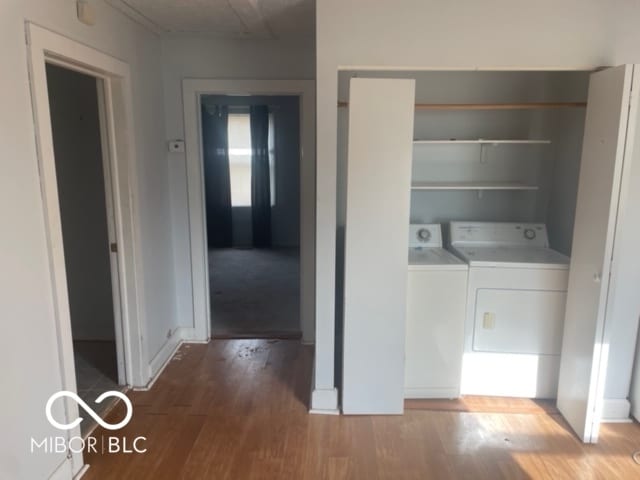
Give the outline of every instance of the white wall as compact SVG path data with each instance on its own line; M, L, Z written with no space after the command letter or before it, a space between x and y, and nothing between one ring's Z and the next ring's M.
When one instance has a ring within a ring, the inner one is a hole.
M94 1L98 23L91 28L77 22L75 0L3 0L0 6L0 56L3 62L0 78L0 136L4 149L0 161L0 217L3 221L0 249L0 299L3 325L11 325L10 334L2 335L0 349L2 397L3 433L0 443L0 477L15 479L47 478L63 460L63 455L29 454L29 438L58 434L44 418L44 406L49 396L60 389L61 383L54 317L53 298L38 172L28 77L25 21L29 20L128 62L132 70L137 163L139 182L137 199L139 226L145 248L142 253L145 287L141 300L146 307L144 344L149 361L165 341L167 329L175 327L174 286L171 238L166 220L169 216L169 200L167 190L167 166L163 143L164 133L160 55L158 39L100 1Z
M568 109L558 111L552 116L546 115L548 121L546 127L549 138L551 138L556 160L553 166L550 192L549 207L547 211L547 223L550 245L555 249L570 256L573 237L573 230L577 200L578 185L586 109Z
M640 32L636 28L640 15L640 4L623 0L604 2L596 0L569 0L562 2L547 0L532 2L504 0L442 2L418 0L405 0L394 2L359 0L318 0L316 6L317 82L317 150L316 323L316 389L331 389L334 384L333 371L335 288L337 102L337 72L340 67L350 67L470 69L476 68L529 69L588 69L603 65L640 61Z
M308 41L294 42L255 40L230 40L201 37L185 38L163 38L162 49L165 112L167 139L185 138L182 99L182 80L186 78L236 79L315 79L314 44ZM193 313L187 199L186 167L184 154L168 154L171 198L171 220L174 248L174 261L177 285L177 316L183 326L192 327Z
M49 93L59 198L62 222L65 261L68 288L73 340L115 340L115 331L110 262L108 227L107 223L97 84L96 79L58 66L49 65L47 69L47 81Z

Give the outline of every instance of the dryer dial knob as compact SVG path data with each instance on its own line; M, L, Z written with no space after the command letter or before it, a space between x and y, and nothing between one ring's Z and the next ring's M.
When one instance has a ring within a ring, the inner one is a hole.
M531 240L535 239L537 234L536 233L534 229L528 228L524 230L524 237L529 240Z

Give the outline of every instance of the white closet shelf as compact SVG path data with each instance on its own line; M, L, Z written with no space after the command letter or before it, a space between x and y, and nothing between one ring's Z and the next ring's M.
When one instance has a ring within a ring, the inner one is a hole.
M412 185L412 190L498 190L526 190L531 191L538 190L539 186L526 184L519 182L414 182Z
M488 144L550 144L552 140L542 139L470 139L466 140L458 139L450 139L446 140L414 140L414 145L423 145L440 144L444 145L467 144L481 144L479 145Z
M586 108L586 102L534 102L532 103L505 103L483 104L465 104L427 103L415 104L416 110L471 110L529 110L544 109L567 108ZM345 101L338 101L337 106L340 108L348 107L349 103Z

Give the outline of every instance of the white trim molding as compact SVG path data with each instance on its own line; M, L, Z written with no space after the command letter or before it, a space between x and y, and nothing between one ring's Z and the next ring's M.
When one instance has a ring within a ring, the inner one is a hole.
M171 335L150 362L149 367L149 375L148 373L149 382L145 385L144 389L149 389L161 374L166 366L183 343L182 333L180 328L173 330Z
M152 361L149 367L149 382L145 386L133 388L134 391L149 391L162 374L168 365L174 357L182 345L187 344L208 344L210 340L193 340L193 329L183 327L179 327L174 330L173 334L166 342Z
M143 385L147 383L148 370L144 365L145 352L142 337L144 306L138 293L144 291L136 209L132 199L137 198L137 190L130 72L128 64L80 43L28 22L26 28L29 57L29 71L35 132L49 263L49 271L54 299L54 309L60 367L61 388L76 392L76 386L70 313L57 183L46 71L47 62L90 75L102 80L104 89L104 114L107 136L101 140L108 145L109 158L105 159L111 172L111 184L114 208L115 232L119 249L117 262L120 283L121 323L115 330L122 334L115 340L121 344L124 357L124 377L128 385ZM69 422L79 416L78 405L69 399L65 404L65 413ZM78 474L83 466L82 454L72 454L70 461L73 475ZM70 436L79 435L79 427L68 432Z
M315 172L316 168L315 149L315 80L258 80L184 79L183 84L183 101L185 132L191 271L192 275L193 321L194 340L207 341L211 335L211 314L210 309L204 198L204 183L200 128L200 97L204 94L237 95L295 95L300 97L301 157L300 166L300 312L302 339L303 343L313 343L315 338Z
M603 402L603 409L602 411L601 422L606 423L628 423L632 422L630 417L631 409L631 402L627 399L609 399L605 398Z
M82 468L73 478L73 480L79 480L84 477L84 476L88 471L91 465L85 464Z
M81 474L83 474L85 467L84 465L79 468L76 473L73 472L74 462L73 458L66 458L53 472L50 476L48 480L67 480L70 478L79 478Z
M309 413L313 414L336 415L340 415L338 390L334 387L324 387L318 386L316 379L316 365L314 365L312 380L311 396Z
M336 415L340 414L338 407L338 392L336 388L328 389L317 389L317 388L312 391L311 402L311 407L308 413L315 414Z
M158 36L159 36L168 32L161 26L157 24L138 10L134 8L125 0L105 0L106 3L141 26Z

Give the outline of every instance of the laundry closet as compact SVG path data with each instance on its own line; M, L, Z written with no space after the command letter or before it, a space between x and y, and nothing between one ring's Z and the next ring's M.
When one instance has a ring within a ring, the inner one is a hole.
M340 71L338 78L338 126L337 359L344 414L402 413L404 398L449 398L469 394L556 398L560 411L584 441L595 442L601 418L621 420L629 417L629 393L640 306L632 285L639 282L640 255L629 255L640 242L640 230L633 218L640 205L640 146L633 148L638 132L638 102L631 94L632 84L640 83L632 65L597 71ZM474 262L475 249L465 258L463 241L492 247L493 262ZM441 258L450 252L469 268L453 280L455 259L441 262L425 259L430 252ZM527 262L499 263L521 246L527 246ZM425 249L407 250L416 235L424 237Z

